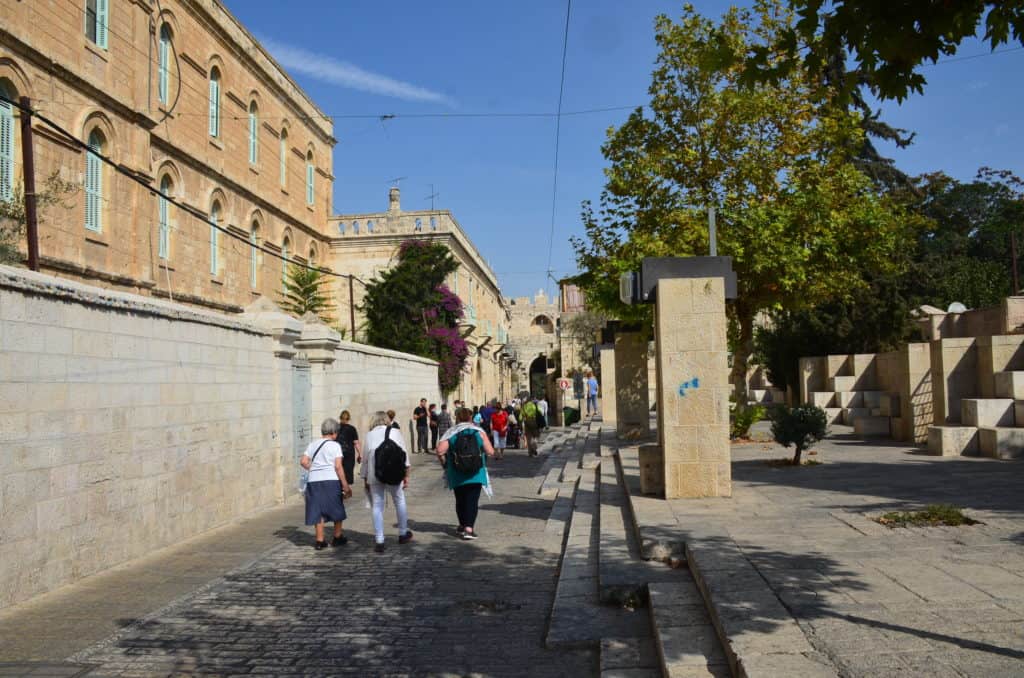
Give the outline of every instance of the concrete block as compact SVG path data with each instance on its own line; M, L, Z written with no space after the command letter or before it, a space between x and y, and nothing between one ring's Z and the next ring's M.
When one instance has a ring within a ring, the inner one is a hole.
M897 417L902 417L900 406L901 404L899 394L883 393L879 402L879 407L882 416Z
M998 372L994 374L994 390L996 398L1009 398L1017 400L1024 400L1024 371L1009 371L1007 372Z
M641 494L652 494L660 496L665 496L664 458L660 446L655 444L649 445L640 445L638 453L639 458Z
M982 427L978 429L979 446L981 456L999 459L1019 459L1024 458L1024 428L1008 428Z
M979 452L979 430L975 427L942 425L944 426L930 426L928 430L928 453L935 456L977 456Z
M855 386L856 380L856 376L834 376L829 381L829 386L832 391L853 391Z
M835 392L812 392L810 395L810 404L823 408L829 408L834 406L835 396Z
M1013 399L963 398L961 402L961 421L964 426L987 427L1014 426L1014 403Z
M853 424L855 434L862 436L890 436L890 422L888 417L870 416L863 416L855 419Z
M836 392L836 405L842 408L860 408L864 407L864 401L862 392L855 392L847 391L845 392Z
M823 408L825 412L828 425L838 424L842 424L842 416L843 410L840 408L826 407L828 408Z
M863 403L863 407L876 408L880 407L882 398L886 394L881 391L862 391Z
M870 416L870 412L865 408L861 408L843 408L842 423L849 426L853 426L855 422L858 418Z

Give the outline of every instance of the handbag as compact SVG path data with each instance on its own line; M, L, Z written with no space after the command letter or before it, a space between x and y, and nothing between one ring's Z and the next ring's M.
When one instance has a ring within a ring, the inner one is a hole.
M309 474L309 469L302 469L302 473L300 474L299 485L299 494L305 494L307 489ZM311 468L316 457L320 450L329 440L324 440L316 449L310 463Z

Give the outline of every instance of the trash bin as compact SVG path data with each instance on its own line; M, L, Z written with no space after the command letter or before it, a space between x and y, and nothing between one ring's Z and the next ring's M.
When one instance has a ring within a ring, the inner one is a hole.
M580 421L581 415L581 410L573 407L565 406L563 409L563 426L570 426Z

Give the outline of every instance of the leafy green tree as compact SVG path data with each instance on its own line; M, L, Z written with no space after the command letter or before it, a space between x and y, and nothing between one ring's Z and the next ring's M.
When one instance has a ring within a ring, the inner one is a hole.
M284 290L279 293L281 307L285 312L300 318L307 313L312 313L328 324L332 323L332 313L334 307L325 291L325 286L328 282L324 274L320 270L292 264L288 268L288 273L284 283Z
M795 451L792 463L795 467L800 465L803 451L827 435L827 420L825 412L821 408L811 405L803 405L792 408L784 407L777 408L773 413L771 430L775 441L784 447L795 446Z
M993 49L1012 40L1024 43L1024 3L1020 0L958 0L950 3L931 0L903 0L899 2L866 2L862 0L790 0L790 6L800 19L765 41L749 45L745 60L745 81L749 84L780 81L800 70L820 72L830 64L849 61L854 65L835 91L842 97L865 85L879 98L902 100L913 92L922 93L926 80L919 70L926 61L936 62L940 57L954 55L964 39L975 36L980 25L984 24L984 39Z
M19 185L14 187L11 198L5 201L0 199L0 264L19 264L23 260L19 247L24 237L27 223L23 187ZM37 189L36 197L37 215L37 222L41 224L45 223L48 208L58 206L66 210L73 208L68 201L79 189L78 184L63 180L56 170L43 180L41 190Z
M791 17L777 2L763 1L752 10L730 9L717 25L687 7L679 24L663 16L656 19L656 38L660 51L649 90L650 106L636 110L620 128L610 130L602 151L610 164L598 214L585 203L583 215L587 238L572 240L582 274L576 279L587 288L589 302L617 317L643 317L651 310L623 307L618 301L617 274L637 267L644 256L684 256L708 253L705 209L713 204L719 211L718 253L732 257L738 280L738 297L729 307L735 331L733 374L737 402L746 402L745 369L753 346L754 318L762 310L808 307L829 299L845 297L866 284L865 275L897 272L906 262L897 254L911 233L911 222L895 202L876 194L869 179L851 163L851 151L862 137L858 116L817 97L823 82L802 71L767 85L742 86L742 57L754 44L771 43L790 26Z
M407 240L400 247L395 265L367 284L366 295L360 309L366 314L366 337L369 344L430 358L439 361L439 385L444 394L450 393L458 386L469 352L468 346L459 331L459 324L464 315L462 301L444 285L446 278L458 269L458 263L445 245L418 240Z

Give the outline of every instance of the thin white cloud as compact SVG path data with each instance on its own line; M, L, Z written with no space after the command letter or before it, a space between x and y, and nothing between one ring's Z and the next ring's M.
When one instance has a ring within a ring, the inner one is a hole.
M439 103L452 106L451 100L441 93L380 74L371 72L350 63L271 40L263 39L262 44L285 69L322 81L348 88L409 101Z

